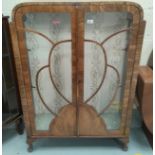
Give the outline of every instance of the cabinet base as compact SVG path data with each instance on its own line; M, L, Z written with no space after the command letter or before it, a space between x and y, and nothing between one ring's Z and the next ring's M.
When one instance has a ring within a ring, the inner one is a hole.
M129 138L116 138L114 139L119 145L119 147L120 145L123 151L128 151L128 146ZM35 139L33 138L27 138L28 149L27 147L28 152L32 152L33 150L33 143Z

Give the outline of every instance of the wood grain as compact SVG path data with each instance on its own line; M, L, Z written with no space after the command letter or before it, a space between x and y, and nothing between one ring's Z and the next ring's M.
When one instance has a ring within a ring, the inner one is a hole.
M92 136L103 135L107 133L106 124L105 126L104 120L100 117L98 115L94 108L92 106L85 104L80 104L79 107L79 136L83 136L81 135L88 136ZM62 108L58 114L58 116L53 120L52 121L50 127L51 135L60 136L72 136L76 135L76 106L72 105L73 104L68 104Z

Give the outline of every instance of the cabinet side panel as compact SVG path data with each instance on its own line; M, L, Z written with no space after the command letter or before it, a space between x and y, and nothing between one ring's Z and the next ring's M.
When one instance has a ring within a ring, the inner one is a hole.
M31 127L29 115L27 110L28 108L27 101L25 95L25 88L24 84L22 71L21 64L20 52L19 51L18 42L16 30L14 23L12 23L14 22L10 23L10 30L12 42L13 50L14 57L15 61L15 65L17 73L17 77L19 85L20 96L21 98L22 106L23 114L25 125L27 131L27 135L30 136L31 134Z
M128 106L127 121L126 119L127 125L125 132L126 135L129 135L130 131L130 128L132 116L132 106L135 96L135 92L137 81L138 70L140 57L142 46L143 42L143 38L145 29L146 22L145 21L141 21L139 29L137 44L137 48L135 57L134 66L134 72L132 77L132 81L131 90L132 90L130 94L130 98L129 102L130 104Z

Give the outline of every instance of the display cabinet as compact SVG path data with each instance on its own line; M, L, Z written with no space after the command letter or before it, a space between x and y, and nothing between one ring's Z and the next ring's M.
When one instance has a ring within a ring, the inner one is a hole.
M16 6L13 11L12 22L10 26L12 33L12 39L14 43L14 54L16 58L16 65L18 72L18 79L20 83L20 91L22 98L22 105L24 114L25 124L27 132L27 141L29 145L29 151L32 151L32 143L35 139L47 137L81 137L116 138L121 141L125 149L127 148L130 128L132 105L134 95L137 76L137 69L141 48L145 23L143 20L143 12L140 6L134 3L126 2L103 2L101 3L25 3Z

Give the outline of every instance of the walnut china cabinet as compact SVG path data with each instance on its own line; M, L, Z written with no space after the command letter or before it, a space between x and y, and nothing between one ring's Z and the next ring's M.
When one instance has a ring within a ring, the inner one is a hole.
M35 139L49 137L73 137L77 138L82 137L116 138L121 142L126 150L129 136L132 108L132 101L134 97L137 73L137 68L139 60L145 24L143 20L143 12L140 6L134 3L126 2L103 2L101 3L24 3L15 7L13 11L12 21L10 25L12 36L12 40L14 44L14 54L16 61L16 66L18 74L18 80L20 84L20 93L22 101L22 105L27 133L27 142L29 146L28 150L32 152L32 143Z

